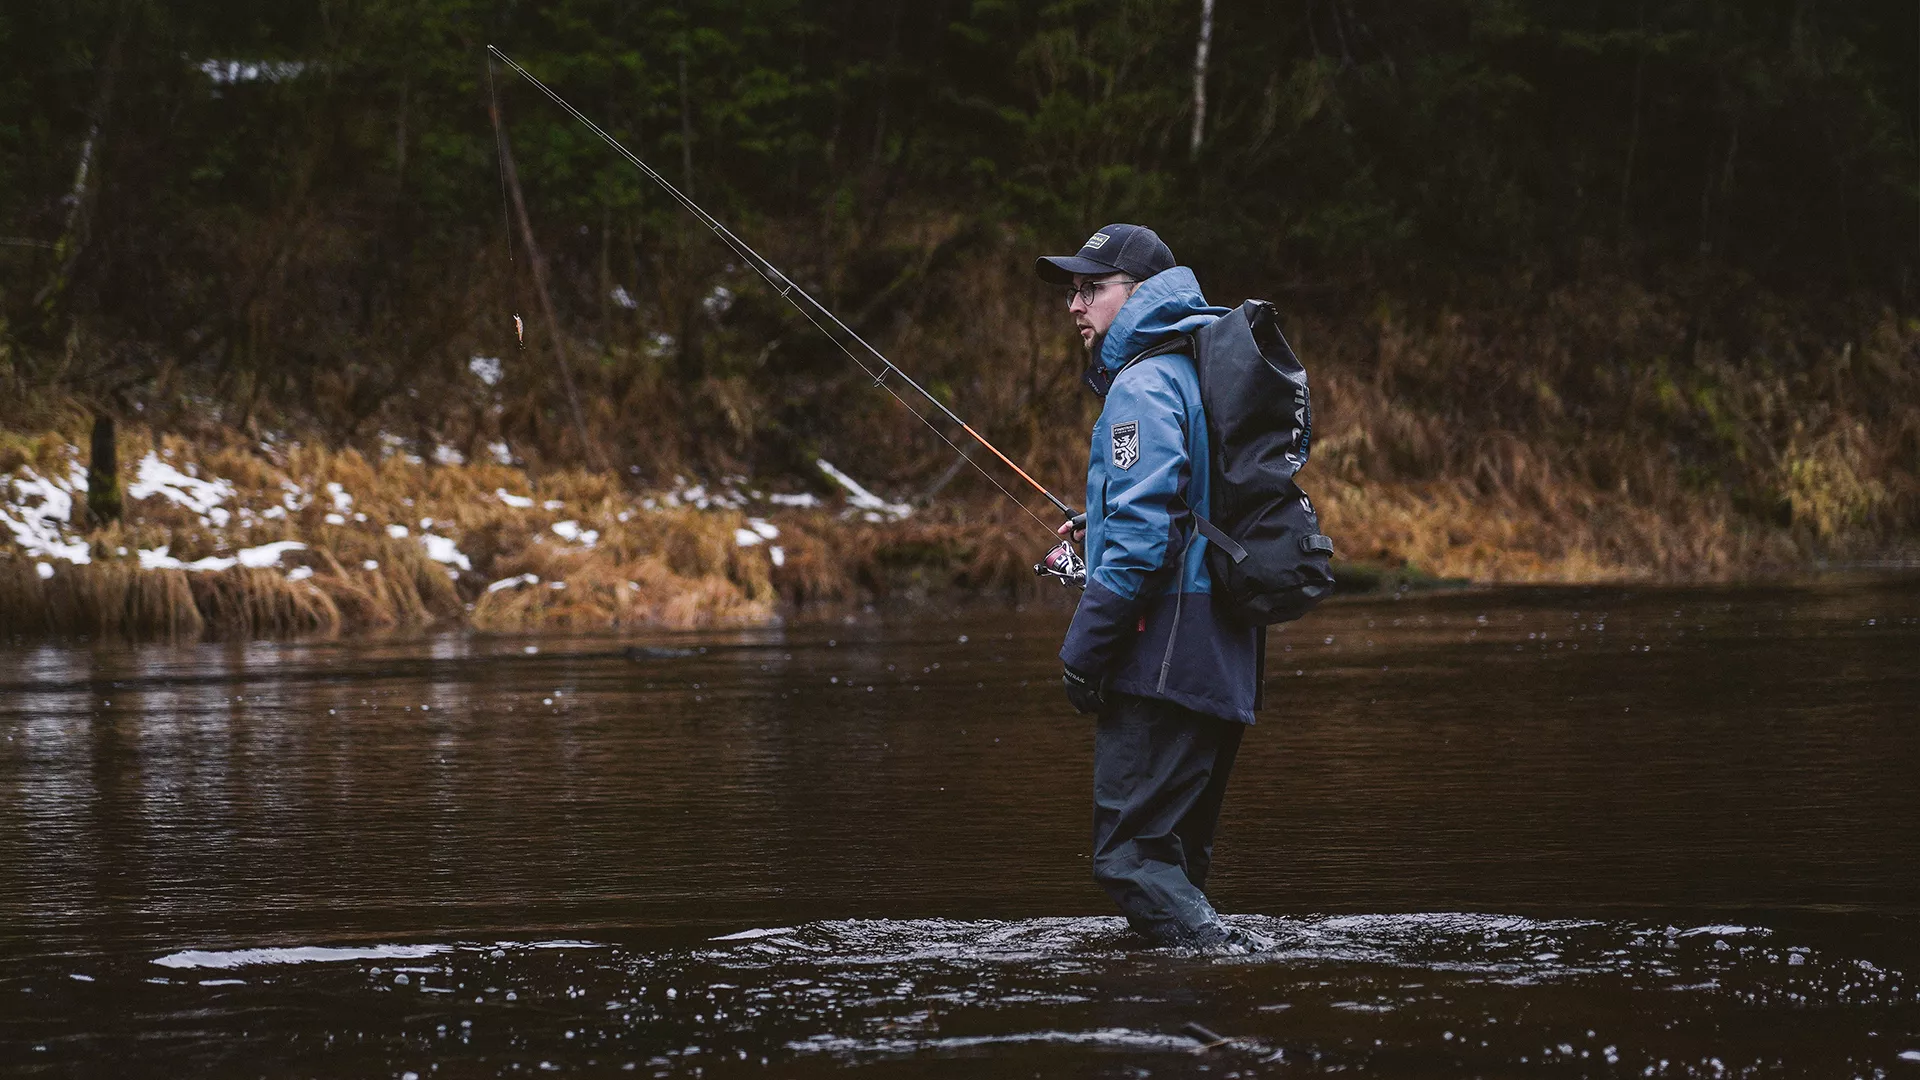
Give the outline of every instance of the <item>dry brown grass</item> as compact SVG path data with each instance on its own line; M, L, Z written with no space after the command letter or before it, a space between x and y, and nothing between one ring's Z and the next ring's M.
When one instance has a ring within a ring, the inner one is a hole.
M733 531L745 524L745 516L728 511L671 510L631 516L628 522L619 522L613 493L599 488L597 478L577 476L554 487L597 502L609 527L592 550L564 549L535 536L495 563L499 579L530 574L541 580L482 594L471 613L472 624L483 629L588 628L651 625L679 628L762 623L774 618L776 597L765 550L736 545Z
M1448 314L1412 330L1388 312L1377 315L1370 335L1342 334L1308 323L1298 347L1314 366L1318 439L1305 483L1319 496L1324 521L1348 557L1387 563L1409 561L1432 573L1481 581L1718 580L1791 572L1821 558L1860 558L1912 544L1920 520L1920 324L1884 315L1854 344L1818 348L1784 337L1755 346L1763 355L1734 362L1709 345L1688 365L1667 360L1686 338L1685 328L1651 298L1626 290L1604 297L1558 298L1527 319L1471 320ZM1788 359L1789 348L1811 349L1811 359Z
M52 579L41 580L32 561L15 558L0 559L0 623L10 633L73 636L122 636L148 639L179 640L198 638L207 628L187 573L173 570L141 571L136 565L120 562L73 566L61 564Z
M122 440L130 480L150 449L184 472L234 483L225 526L158 497L128 501L126 520L90 534L93 562L82 565L24 557L20 549L0 545L0 611L10 632L175 638L319 634L463 622L484 630L599 629L639 626L682 628L763 624L798 606L842 603L898 587L1003 587L1017 580L1012 569L1025 555L997 523L919 522L873 525L824 510L772 512L779 538L745 546L736 537L750 523L744 510L666 505L609 474L571 470L538 476L491 464L439 466L306 446L264 451L232 437L209 445L135 432ZM270 568L140 570L135 554L143 548L189 562L286 539L307 544ZM75 450L64 437L15 441L17 462L47 475L68 475ZM459 572L431 559L419 539L429 518L433 535L453 541L472 567ZM555 532L562 521L598 534L591 546ZM284 515L266 516L290 491L300 492ZM35 563L52 565L53 577L42 581ZM352 499L337 506L329 484ZM770 550L777 544L786 558L776 567ZM497 492L535 504L514 507Z
M487 628L602 627L646 623L680 626L763 621L772 617L775 597L765 554L736 546L732 531L745 523L743 515L685 510L644 513L616 478L578 473L552 473L534 485L523 471L492 465L430 466L395 457L375 462L355 452L300 446L265 452L233 437L209 445L133 431L121 439L130 481L149 450L187 472L233 482L232 517L224 526L159 497L128 501L126 520L90 534L91 563L29 558L13 545L0 545L0 613L9 632L177 638L331 633L368 628L404 627L465 618ZM135 552L165 548L170 556L187 562L282 540L305 542L307 549L286 554L280 567L208 571L140 569ZM64 478L73 464L71 436L8 439L0 451L13 466ZM459 572L430 559L419 538L429 517L435 535L453 540L473 567ZM562 519L600 530L603 540L592 548L564 544L551 528ZM531 571L545 579L539 588L485 591L491 580ZM532 510L509 506L495 490L540 499ZM351 506L335 507L329 484L352 496ZM304 494L290 511L281 503L289 487ZM44 561L54 570L44 581L35 564ZM389 525L405 525L405 536L388 535Z
M1519 290L1511 306L1473 311L1405 311L1384 303L1364 319L1335 319L1289 310L1290 332L1315 381L1314 460L1303 476L1344 559L1484 582L1699 581L1788 573L1822 559L1868 559L1920 550L1920 322L1885 313L1861 315L1851 332L1832 339L1793 329L1806 321L1757 311L1739 349L1698 332L1690 308L1627 282L1605 281L1543 295ZM235 483L235 519L224 527L159 499L128 500L126 521L93 534L91 565L58 564L49 581L0 538L0 625L13 632L179 637L334 632L464 621L485 629L733 626L885 596L909 597L956 589L1021 597L1037 587L1029 568L1049 540L969 471L908 520L872 525L829 510L761 510L781 530L777 542L741 546L745 511L641 506L649 493L621 473L543 467L537 426L523 441L534 470L478 462L450 467L287 441L273 447L217 426L186 437L123 427L120 451L129 483L147 451ZM981 262L954 275L959 321L906 321L893 349L1063 496L1077 495L1094 404L1072 380L1080 362L1050 301ZM678 462L706 408L725 419L708 472L732 470L774 407L781 383L717 377L688 390L650 367L613 394L587 387L599 452L619 461L631 396L693 404L646 427L658 463ZM849 385L833 458L889 494L917 491L950 460L950 452L883 396ZM55 431L0 432L0 472L68 476L87 421L80 409L43 407L35 415L66 417ZM117 552L163 547L187 562L282 539L310 544L276 569L141 572ZM418 538L425 518L472 561L457 575L428 558ZM591 547L554 533L563 520L599 534ZM269 518L288 485L311 498ZM331 483L353 498L343 513L326 493ZM513 508L496 491L535 501ZM487 586L526 574L537 583Z
M280 570L237 568L225 572L206 574L183 574L179 571L161 571L188 578L192 604L206 622L224 634L249 637L301 634L329 634L339 631L344 623L341 604L334 593L313 581L289 582Z

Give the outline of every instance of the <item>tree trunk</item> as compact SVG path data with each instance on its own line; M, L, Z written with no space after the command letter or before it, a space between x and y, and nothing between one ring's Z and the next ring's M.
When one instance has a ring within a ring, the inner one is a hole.
M1190 145L1190 158L1197 159L1203 139L1206 109L1206 84L1212 31L1214 0L1202 0L1202 11L1194 64L1193 116Z
M590 438L570 368L544 261L531 228L508 139L496 105L490 105L489 112L497 134L502 169L518 221L544 315L550 330L553 357L560 376L567 405L585 458L597 468L604 468L596 447Z
M692 124L687 57L684 44L678 59L678 72L681 130L681 151L683 170L683 190L690 195L693 191Z
M1632 182L1641 124L1643 91L1646 57L1644 51L1636 63L1633 91L1631 121L1620 186L1619 207L1619 226L1621 234L1624 239L1630 215Z
M903 4L894 4L892 8L892 17L884 57L879 74L879 87L873 143L870 156L871 162L876 167L880 165L885 154L891 92L895 70L898 64L901 18Z
M92 430L87 480L87 512L93 526L100 527L120 519L122 512L122 501L117 462L116 430L114 418L103 409L95 412Z
M396 121L395 142L395 183L396 191L404 190L404 183L408 154L408 111L410 103L408 79L403 78L400 89Z
M611 269L611 233L612 219L610 202L602 202L602 219L600 231L599 276L598 289L602 341L613 342L612 288L614 284Z
M101 133L112 102L124 45L131 25L132 4L123 0L116 13L113 35L102 62L95 97L90 110L88 134L83 141L72 187L66 198L68 213L60 236L54 247L55 268L53 275L34 297L34 302L43 312L50 338L66 336L59 329L61 302L70 283L87 238L88 213L93 191L97 189L95 161Z
M1649 49L1645 29L1645 5L1643 0L1640 9L1638 30L1640 35L1637 45L1639 52L1636 62L1634 75L1630 127L1620 188L1619 209L1619 231L1622 242L1625 242L1630 213L1632 181L1641 126L1645 73Z

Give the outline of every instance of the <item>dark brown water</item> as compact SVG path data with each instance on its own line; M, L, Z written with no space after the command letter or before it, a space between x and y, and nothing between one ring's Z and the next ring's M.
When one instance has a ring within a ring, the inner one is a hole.
M1219 906L1280 943L1271 956L1223 958L1137 950L1088 877L1090 731L1061 701L1053 655L1065 613L992 611L645 642L704 653L629 659L611 639L444 638L403 643L8 648L0 662L0 1072L98 1075L482 1076L564 1071L786 1077L852 1069L887 1075L1279 1076L1337 1070L1390 1076L1920 1076L1920 587L1880 583L1747 591L1516 590L1338 604L1274 637L1266 718L1245 742L1229 798L1213 891ZM1190 1021L1233 1039L1208 1051L1180 1031Z

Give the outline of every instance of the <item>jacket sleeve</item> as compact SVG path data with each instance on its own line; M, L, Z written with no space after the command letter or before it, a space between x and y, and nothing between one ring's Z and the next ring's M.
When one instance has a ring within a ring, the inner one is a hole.
M1095 449L1094 469L1107 486L1099 549L1088 553L1088 584L1077 608L1061 652L1062 661L1074 670L1095 674L1108 669L1137 628L1149 576L1166 566L1184 506L1179 500L1190 471L1185 424L1186 406L1175 383L1156 365L1141 364L1114 383L1100 422L1106 437ZM1130 423L1136 425L1139 459L1123 469L1114 460L1113 429Z

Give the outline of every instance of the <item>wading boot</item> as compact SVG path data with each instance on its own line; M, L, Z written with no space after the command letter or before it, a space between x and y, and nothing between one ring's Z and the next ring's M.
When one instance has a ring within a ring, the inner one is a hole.
M1195 933L1191 947L1197 951L1219 955L1249 955L1272 951L1276 946L1271 939L1240 927L1230 925L1221 920L1216 920Z

